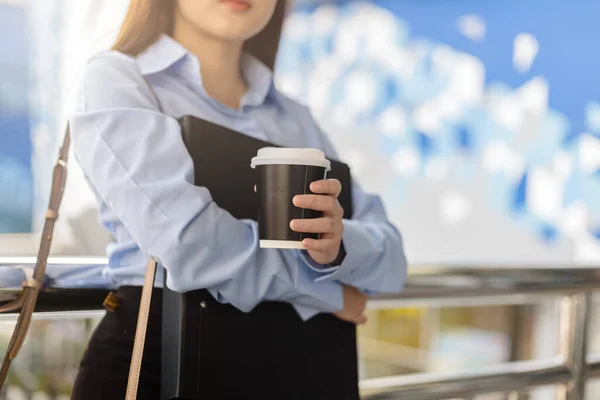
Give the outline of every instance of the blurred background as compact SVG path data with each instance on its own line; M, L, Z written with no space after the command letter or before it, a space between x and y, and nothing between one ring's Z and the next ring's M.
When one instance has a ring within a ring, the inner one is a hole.
M382 194L390 217L402 232L411 265L567 266L596 265L600 260L600 79L600 57L595 49L600 3L592 0L569 2L565 0L432 0L322 1L295 0L288 16L277 65L276 82L280 90L309 106L366 190ZM128 4L121 0L0 0L0 256L36 254L56 153L62 139L71 89L83 64L91 54L111 47ZM361 376L368 378L419 372L470 370L504 361L548 357L557 353L557 301L545 299L530 305L440 305L412 309L393 305L369 310L370 323L360 329ZM78 361L97 318L35 321L25 352L13 370L8 399L67 399ZM57 255L103 255L108 238L97 222L95 201L78 167L72 163L53 253ZM599 329L593 318L589 346L600 351ZM533 391L532 398L553 399L553 388ZM12 322L0 323L0 340L8 340ZM600 387L590 384L587 399L600 399Z

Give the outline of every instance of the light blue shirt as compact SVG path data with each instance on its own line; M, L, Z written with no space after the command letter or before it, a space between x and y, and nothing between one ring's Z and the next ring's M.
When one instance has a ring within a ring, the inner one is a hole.
M343 308L342 283L349 284L369 293L395 293L402 289L406 272L406 263L400 233L388 222L380 198L364 194L356 183L353 188L354 220L345 220L343 240L347 254L342 264L336 267L316 265L304 252L293 250L259 249L256 221L236 219L212 201L209 190L193 185L193 163L183 143L177 117L193 115L254 137L289 147L308 147L322 149L328 157L337 158L334 148L317 126L307 108L287 98L275 89L270 69L248 54L243 57L242 70L249 87L238 111L223 105L208 96L203 87L198 59L166 34L136 58L113 51L97 54L87 63L78 86L77 105L70 119L72 140L75 157L81 165L99 200L101 221L116 239L108 248L109 264L103 274L114 286L142 285L147 257L151 256L168 271L167 285L173 290L183 292L206 287L219 301L229 303L243 311L250 311L262 300L290 302L304 320L320 312L334 312Z

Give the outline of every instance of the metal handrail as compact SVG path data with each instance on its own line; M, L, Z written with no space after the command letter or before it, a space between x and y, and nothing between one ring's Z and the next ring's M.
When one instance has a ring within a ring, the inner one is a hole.
M410 399L415 400L438 400L446 398L467 398L486 393L515 391L512 399L520 399L519 390L551 384L560 385L559 400L582 400L587 376L600 376L600 356L586 357L592 292L600 289L600 269L580 266L573 268L565 266L542 267L504 266L497 265L490 267L449 266L415 266L410 268L404 292L400 295L375 297L370 302L372 307L405 305L446 304L451 300L494 299L511 299L520 298L520 302L531 301L531 296L562 296L560 316L560 331L561 355L549 360L515 362L482 369L472 373L440 374L425 373L383 378L361 380L361 390L372 400ZM84 265L101 263L103 259L79 257L50 258L49 264L61 264ZM33 264L34 258L0 257L0 266L25 266ZM4 297L19 288L5 289L1 293Z
M587 378L593 374L600 374L600 357L592 357L586 361L592 291L600 290L600 269L579 267L575 268L555 267L550 268L520 267L453 267L412 268L409 273L405 292L397 296L378 297L375 301L401 302L412 305L434 302L438 304L453 299L491 298L510 296L534 296L562 296L560 315L560 335L561 355L551 360L515 362L481 369L476 372L467 372L452 374L435 374L427 373L363 380L360 387L365 393L376 392L366 398L374 400L410 399L415 400L435 400L451 398L471 398L478 395L499 392L512 392L511 399L521 399L522 390L551 384L559 385L558 400L583 400Z
M427 302L440 300L523 295L549 295L572 294L589 290L600 290L600 268L592 266L571 267L562 265L539 267L535 266L497 265L489 266L451 265L438 266L432 265L414 265L409 270L405 290L399 295L379 296L373 299L381 302L387 300L400 301L406 300L413 304L423 301ZM60 256L49 258L48 264L63 265L95 265L107 263L107 259L102 257ZM35 256L20 257L0 257L0 266L25 267L35 265ZM4 292L21 290L16 288L0 288Z
M476 395L491 393L515 391L531 387L555 384L568 384L572 378L570 369L566 366L563 357L556 357L552 360L512 362L480 369L476 372L448 373L426 373L406 375L394 377L372 379L361 383L361 390L366 394L373 392L378 393L368 396L370 400L412 399L419 400L438 400L446 398L470 398Z

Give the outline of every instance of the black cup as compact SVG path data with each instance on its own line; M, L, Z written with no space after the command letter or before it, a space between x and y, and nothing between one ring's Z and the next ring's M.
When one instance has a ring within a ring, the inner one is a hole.
M313 193L310 190L310 184L315 181L325 179L327 172L330 168L330 163L325 157L323 152L312 149L262 148L252 160L252 167L256 169L257 183L258 223L259 228L260 248L303 249L302 240L306 238L318 238L319 234L303 233L296 232L290 229L290 222L295 219L301 219L320 218L323 213L318 211L299 208L293 205L293 199L296 195Z

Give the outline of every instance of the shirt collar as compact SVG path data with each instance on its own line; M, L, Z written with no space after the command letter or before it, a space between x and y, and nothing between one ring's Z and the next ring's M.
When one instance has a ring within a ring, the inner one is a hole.
M141 53L136 58L142 74L146 76L163 71L167 69L188 55L188 51L176 41L164 33L160 38Z
M273 74L270 68L268 67L254 56L244 52L241 63L242 73L248 86L248 90L241 101L241 105L257 106L263 104L266 100L273 87Z
M145 76L161 72L166 70L180 61L185 58L192 59L196 67L199 76L199 63L196 57L174 39L164 33L157 41L136 57L137 62L142 73ZM245 52L242 57L241 67L244 78L248 86L248 90L241 100L241 106L259 106L265 102L273 87L273 73L267 66L255 57Z

